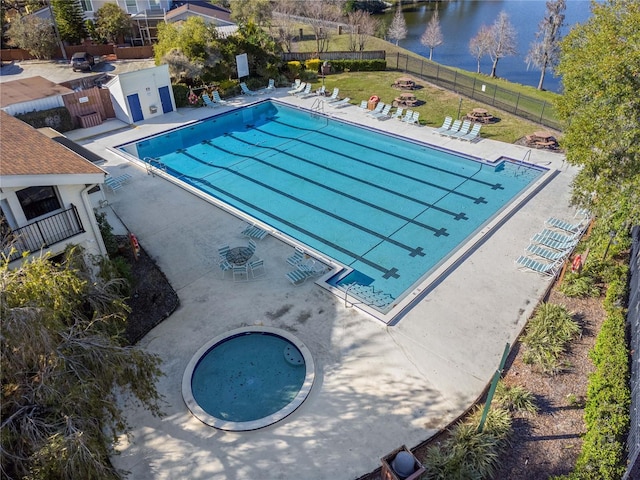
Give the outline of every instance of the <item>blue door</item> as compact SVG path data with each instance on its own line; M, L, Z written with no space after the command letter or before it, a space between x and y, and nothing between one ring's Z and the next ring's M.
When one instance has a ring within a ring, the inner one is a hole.
M167 113L173 111L173 107L168 85L163 87L159 88L159 93L162 105L163 113Z
M138 94L133 94L127 96L128 105L132 116L133 122L142 121L144 118Z

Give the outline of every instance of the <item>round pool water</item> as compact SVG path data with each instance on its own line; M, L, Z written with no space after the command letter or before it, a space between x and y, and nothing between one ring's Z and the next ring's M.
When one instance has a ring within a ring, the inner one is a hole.
M309 351L301 342L287 332L265 327L252 327L235 330L215 338L198 350L185 370L182 388L185 402L192 413L201 421L214 427L226 430L252 430L272 424L284 418L300 406L307 396L313 382L314 370L313 361Z

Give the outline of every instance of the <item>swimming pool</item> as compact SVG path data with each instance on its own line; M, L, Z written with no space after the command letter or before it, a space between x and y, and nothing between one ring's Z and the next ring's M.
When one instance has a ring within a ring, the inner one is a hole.
M118 147L129 154L162 166L172 176L272 228L292 240L331 259L343 268L327 280L330 285L360 296L370 306L385 315L470 238L482 229L548 171L542 167L504 159L493 164L387 134L270 100L235 110L171 131Z
M270 327L244 327L221 335L208 342L196 352L185 369L182 386L183 398L190 411L204 423L217 428L234 431L254 430L276 423L292 413L305 401L312 387L315 375L313 359L307 347L290 333Z

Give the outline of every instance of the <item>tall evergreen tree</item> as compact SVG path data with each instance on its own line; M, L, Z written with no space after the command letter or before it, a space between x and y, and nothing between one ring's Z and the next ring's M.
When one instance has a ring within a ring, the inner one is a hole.
M566 0L554 0L546 2L546 12L544 17L539 26L539 30L536 34L536 41L531 44L530 49L525 60L528 67L532 65L541 70L541 73L537 89L542 90L546 73L548 69L555 69L558 63L560 50L559 45L561 37L560 30L564 22L566 6Z
M592 3L592 16L586 23L575 26L561 42L561 57L557 72L562 75L564 91L556 103L557 113L567 124L561 144L567 152L567 163L581 167L573 183L573 203L591 210L605 231L616 230L625 224L631 225L640 223L640 112L640 13L640 2L624 0L609 0L603 3Z
M53 10L55 22L56 22L61 39L72 44L80 44L83 39L87 37L84 20L82 7L79 0L51 0L51 5Z

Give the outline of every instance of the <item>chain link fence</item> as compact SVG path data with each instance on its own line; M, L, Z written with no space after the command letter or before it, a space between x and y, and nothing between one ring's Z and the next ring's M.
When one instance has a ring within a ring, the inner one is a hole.
M627 440L628 460L628 468L622 480L632 480L640 478L640 226L635 226L632 231L632 242L630 266L629 302L628 306L627 321L630 336L631 366L630 388L631 392L630 427Z
M556 130L562 130L561 123L558 119L551 103L504 88L498 86L485 83L473 76L467 75L456 70L425 60L403 54L398 53L394 55L387 55L387 68L399 70L414 75L432 83L470 98L495 107L505 111Z

